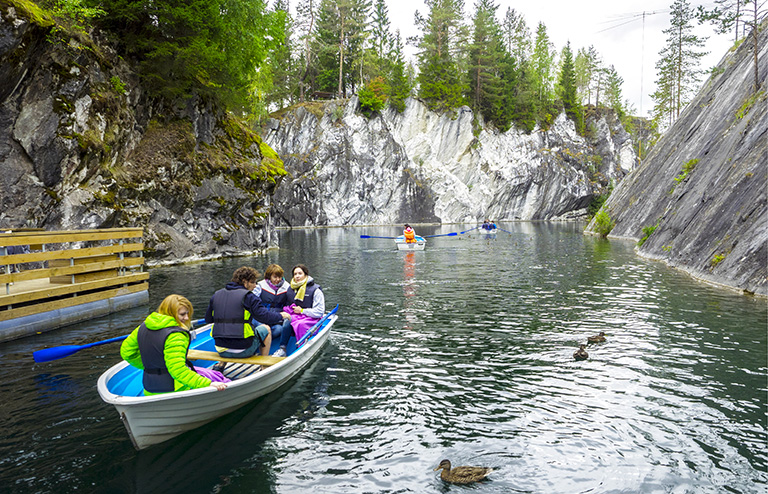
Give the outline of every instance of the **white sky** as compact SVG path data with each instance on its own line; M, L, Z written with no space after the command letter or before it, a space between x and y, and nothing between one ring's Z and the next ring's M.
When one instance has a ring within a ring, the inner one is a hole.
M674 0L592 0L579 2L575 0L496 0L499 5L497 18L501 21L509 6L522 13L533 36L540 21L546 25L548 35L559 53L569 40L575 57L579 48L587 48L592 44L601 56L606 66L613 65L624 80L623 96L633 104L637 113L647 116L653 105L650 95L655 89L656 72L655 65L666 38L662 30L669 26L669 8ZM400 28L402 38L420 34L414 24L414 14L417 10L425 17L429 10L425 3L419 0L386 0L393 31ZM717 35L710 24L699 26L694 23L697 36L710 36L706 43L706 50L710 52L702 61L700 68L706 70L716 65L733 44L734 34ZM474 9L474 0L465 0L465 18L470 20ZM692 6L702 5L711 6L713 1L689 0ZM406 53L411 57L415 51L413 46L406 46Z

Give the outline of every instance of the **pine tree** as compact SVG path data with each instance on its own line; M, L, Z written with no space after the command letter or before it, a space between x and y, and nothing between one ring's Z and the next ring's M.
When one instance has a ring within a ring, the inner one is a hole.
M498 71L502 58L503 44L499 26L495 17L496 11L498 7L493 0L478 0L473 23L474 27L472 43L469 47L469 101L471 107L489 121L495 121L500 115L502 86Z
M430 10L427 18L423 17L417 12L415 22L422 30L421 36L417 39L419 67L419 73L417 77L419 84L419 95L431 109L445 109L456 108L464 104L465 87L460 74L459 45L463 35L462 4L460 0L425 0Z
M577 88L573 57L569 41L562 51L562 61L558 85L560 96L566 115L574 122L577 132L583 133L584 127L584 122L583 111L577 95Z
M300 0L297 6L297 14L296 21L294 26L297 37L297 41L301 46L301 52L298 58L298 63L297 68L300 72L297 78L297 84L299 92L299 101L306 101L306 91L314 85L315 71L313 70L314 54L312 40L316 29L317 7L317 0Z
M716 32L725 33L733 27L735 32L735 41L738 41L740 24L744 27L749 29L752 36L753 66L754 79L753 88L753 94L760 90L759 77L758 54L759 50L758 41L758 35L762 21L765 17L765 10L760 11L765 2L758 6L758 0L714 0L714 8L708 10L702 6L698 7L696 16L700 22L712 22L716 27Z
M548 36L546 26L540 22L537 28L531 63L536 85L537 97L541 103L549 103L552 98L553 86L553 74L555 55L554 48Z
M276 45L270 55L270 65L272 76L272 86L267 98L268 103L274 103L281 109L286 103L291 104L296 96L295 71L292 58L293 28L293 22L289 12L289 0L277 0L273 9L276 14L280 14L282 21L282 28L285 38L284 44Z
M663 31L667 36L666 44L659 54L661 58L656 65L658 71L657 90L652 96L655 102L653 114L660 124L665 123L665 119L659 118L666 114L670 123L676 119L682 110L688 103L697 89L700 81L700 75L704 72L699 69L700 59L707 53L696 49L703 47L706 39L694 35L691 23L695 16L693 10L687 0L676 0L671 7L671 16L670 27Z
M103 0L100 6L110 14L96 21L102 28L115 32L122 41L126 54L139 61L144 86L153 94L172 100L200 96L234 111L257 111L260 104L255 95L264 91L263 80L259 74L274 46L283 43L283 32L276 14L268 10L264 1L230 2L223 0L189 0L182 2L171 0ZM226 10L226 17L220 14Z
M515 11L515 9L508 8L505 14L504 20L502 24L503 39L508 53L519 63L530 58L532 49L531 42L531 33L522 14Z
M602 66L602 58L592 44L587 50L580 48L574 62L578 92L582 103L589 105L592 100L592 93L599 94L599 90ZM595 105L598 105L596 100Z

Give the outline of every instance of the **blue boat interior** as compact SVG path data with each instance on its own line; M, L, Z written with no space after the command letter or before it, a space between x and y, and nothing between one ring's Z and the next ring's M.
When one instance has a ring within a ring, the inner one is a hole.
M114 375L107 384L108 390L116 395L127 396L144 396L143 383L143 372L139 369L131 366L127 366ZM191 343L190 348L198 350L216 352L214 342L210 335L210 330L199 333L196 338ZM194 360L192 364L199 367L210 368L217 362L212 361ZM296 338L292 336L289 341L287 348L287 355L290 356L296 349ZM279 347L279 342L273 339L269 354L274 353ZM324 320L321 326L321 329L328 325L329 320Z

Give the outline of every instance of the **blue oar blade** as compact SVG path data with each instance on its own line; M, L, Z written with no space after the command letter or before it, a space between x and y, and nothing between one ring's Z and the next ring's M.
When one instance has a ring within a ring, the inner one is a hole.
M43 349L33 352L34 361L38 363L51 361L66 357L79 351L83 347L78 345L67 345L65 346L61 346Z
M371 238L390 239L396 239L397 237L378 236L362 235L360 235L360 238L366 239Z
M121 336L101 341L83 345L67 345L48 348L33 352L33 359L37 362L45 362L63 358L73 354L84 349L115 342L121 341L127 338L128 335Z

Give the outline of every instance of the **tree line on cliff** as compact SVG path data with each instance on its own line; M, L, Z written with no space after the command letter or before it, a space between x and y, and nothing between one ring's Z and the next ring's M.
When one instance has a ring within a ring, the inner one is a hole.
M530 132L536 125L546 127L563 110L582 134L585 130L584 117L588 106L613 108L622 118L635 111L621 93L623 80L612 65L606 64L594 46L573 50L568 42L559 52L550 40L545 24L539 22L533 34L522 14L509 7L500 19L496 0L477 0L470 20L464 17L464 0L426 0L426 13L416 12L414 21L421 32L410 40L402 40L399 31L392 32L386 0L298 0L292 16L289 0L277 0L271 7L263 0L54 0L52 10L78 27L96 26L112 35L122 55L135 61L146 89L169 100L195 94L239 113L258 117L273 109L317 97L342 97L358 93L363 113L369 114L390 106L402 112L405 99L414 93L435 111L450 110L465 104L502 131L514 126ZM655 122L663 128L676 118L698 88L703 72L698 67L703 39L690 33L693 20L710 20L724 30L741 21L753 0L717 0L715 9L695 12L687 0L674 0L666 42L656 66L658 74L653 114ZM407 41L417 48L416 66L405 60L404 45ZM623 120L630 128L633 120Z

